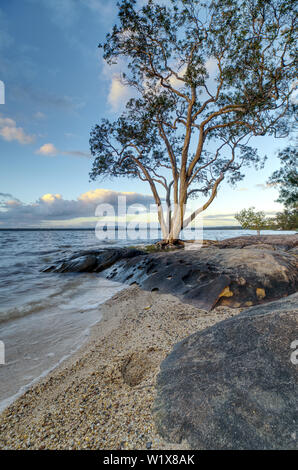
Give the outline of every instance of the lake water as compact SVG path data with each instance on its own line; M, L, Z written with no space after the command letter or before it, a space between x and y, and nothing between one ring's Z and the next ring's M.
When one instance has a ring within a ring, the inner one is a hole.
M42 269L58 259L69 256L76 251L103 247L132 245L155 242L157 240L97 240L94 231L51 230L47 231L0 231L0 340L5 344L5 364L1 364L0 355L0 411L37 380L51 370L80 347L88 335L90 327L101 319L100 304L126 286L103 279L100 275L91 273L67 274L41 273ZM241 235L255 234L255 232L242 230L204 230L204 239L220 240ZM266 231L266 235L277 233L272 231ZM188 238L192 238L191 231Z

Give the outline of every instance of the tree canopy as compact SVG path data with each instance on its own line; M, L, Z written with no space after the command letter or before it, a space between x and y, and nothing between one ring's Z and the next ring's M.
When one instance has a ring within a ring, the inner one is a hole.
M296 148L291 147L287 147L279 152L279 157L281 161L281 168L273 173L269 180L269 184L277 185L279 189L279 197L277 201L282 203L288 208L298 208L298 152Z
M114 122L104 119L91 130L90 146L94 161L90 175L92 179L109 176L138 178L149 184L158 208L158 214L164 238L170 241L177 239L181 230L212 203L223 180L234 184L243 178L247 166L261 167L265 162L249 143L251 137L269 135L276 137L288 136L294 105L290 98L294 91L293 83L296 76L296 25L295 2L288 0L222 0L212 1L186 0L150 1L138 10L136 0L122 0L119 4L119 22L107 36L103 46L105 60L111 65L121 59L126 64L120 80L134 91L134 97L128 101L124 112ZM185 216L187 200L198 196L205 199L189 217ZM167 213L162 208L163 197L166 201Z
M255 211L255 207L252 207L248 209L244 209L235 215L235 218L240 224L243 229L247 229L256 230L259 235L262 228L263 229L267 228L267 222L265 214L263 211Z
M271 228L275 229L288 230L297 230L298 228L298 211L297 207L292 209L286 209L282 212L277 213L275 217L276 218L272 220L273 224Z

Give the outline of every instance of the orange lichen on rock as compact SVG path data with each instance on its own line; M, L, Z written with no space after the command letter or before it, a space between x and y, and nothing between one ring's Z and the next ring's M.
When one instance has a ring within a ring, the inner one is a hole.
M234 295L232 291L230 289L228 285L221 293L219 296L219 298L224 297L232 297Z
M266 293L264 288L256 288L256 294L259 300L260 300L266 297Z

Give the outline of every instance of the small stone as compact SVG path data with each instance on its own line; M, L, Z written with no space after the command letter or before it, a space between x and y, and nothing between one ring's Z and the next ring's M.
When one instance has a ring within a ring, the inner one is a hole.
M152 442L151 441L146 443L146 447L149 451L150 450L152 446Z

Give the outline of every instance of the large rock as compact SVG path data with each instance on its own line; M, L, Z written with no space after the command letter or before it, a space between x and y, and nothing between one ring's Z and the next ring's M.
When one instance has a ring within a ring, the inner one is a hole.
M291 362L291 343L298 338L298 294L294 294L286 299L252 308L238 316L219 323L210 328L192 335L176 345L168 357L163 361L157 381L157 396L154 411L157 427L161 435L173 442L187 441L192 449L298 449L298 404L297 397L298 375L298 366Z
M287 252L263 249L243 248L230 248L222 249L214 247L207 247L199 250L167 252L157 253L119 261L104 273L108 279L131 284L135 283L145 290L157 290L164 293L171 293L177 296L182 300L203 309L210 310L216 305L224 305L234 307L249 306L277 299L297 291L298 283L298 260L296 256Z
M298 259L292 249L288 251L273 249L267 244L255 245L255 239L261 237L244 237L248 246L250 238L253 246L242 247L243 242L239 245L239 238L233 240L237 248L226 248L214 246L205 246L201 249L166 252L149 253L133 248L113 248L80 252L67 259L59 260L56 264L45 269L46 272L101 272L106 278L120 282L131 284L135 283L145 290L157 290L164 293L172 293L185 302L206 310L210 310L216 305L224 305L234 307L245 307L270 301L288 295L297 291L298 281ZM284 244L289 247L292 242L286 236Z
M252 245L262 247L262 245L272 249L288 250L294 248L298 246L298 238L297 234L288 235L278 234L273 235L254 235L235 237L227 239L222 240L217 242L217 246L221 248L239 248L248 247Z
M106 249L87 251L77 253L66 259L59 260L53 265L44 269L43 272L54 272L58 273L73 272L100 272L108 268L121 259L126 259L145 254L141 250L121 248L110 248Z

